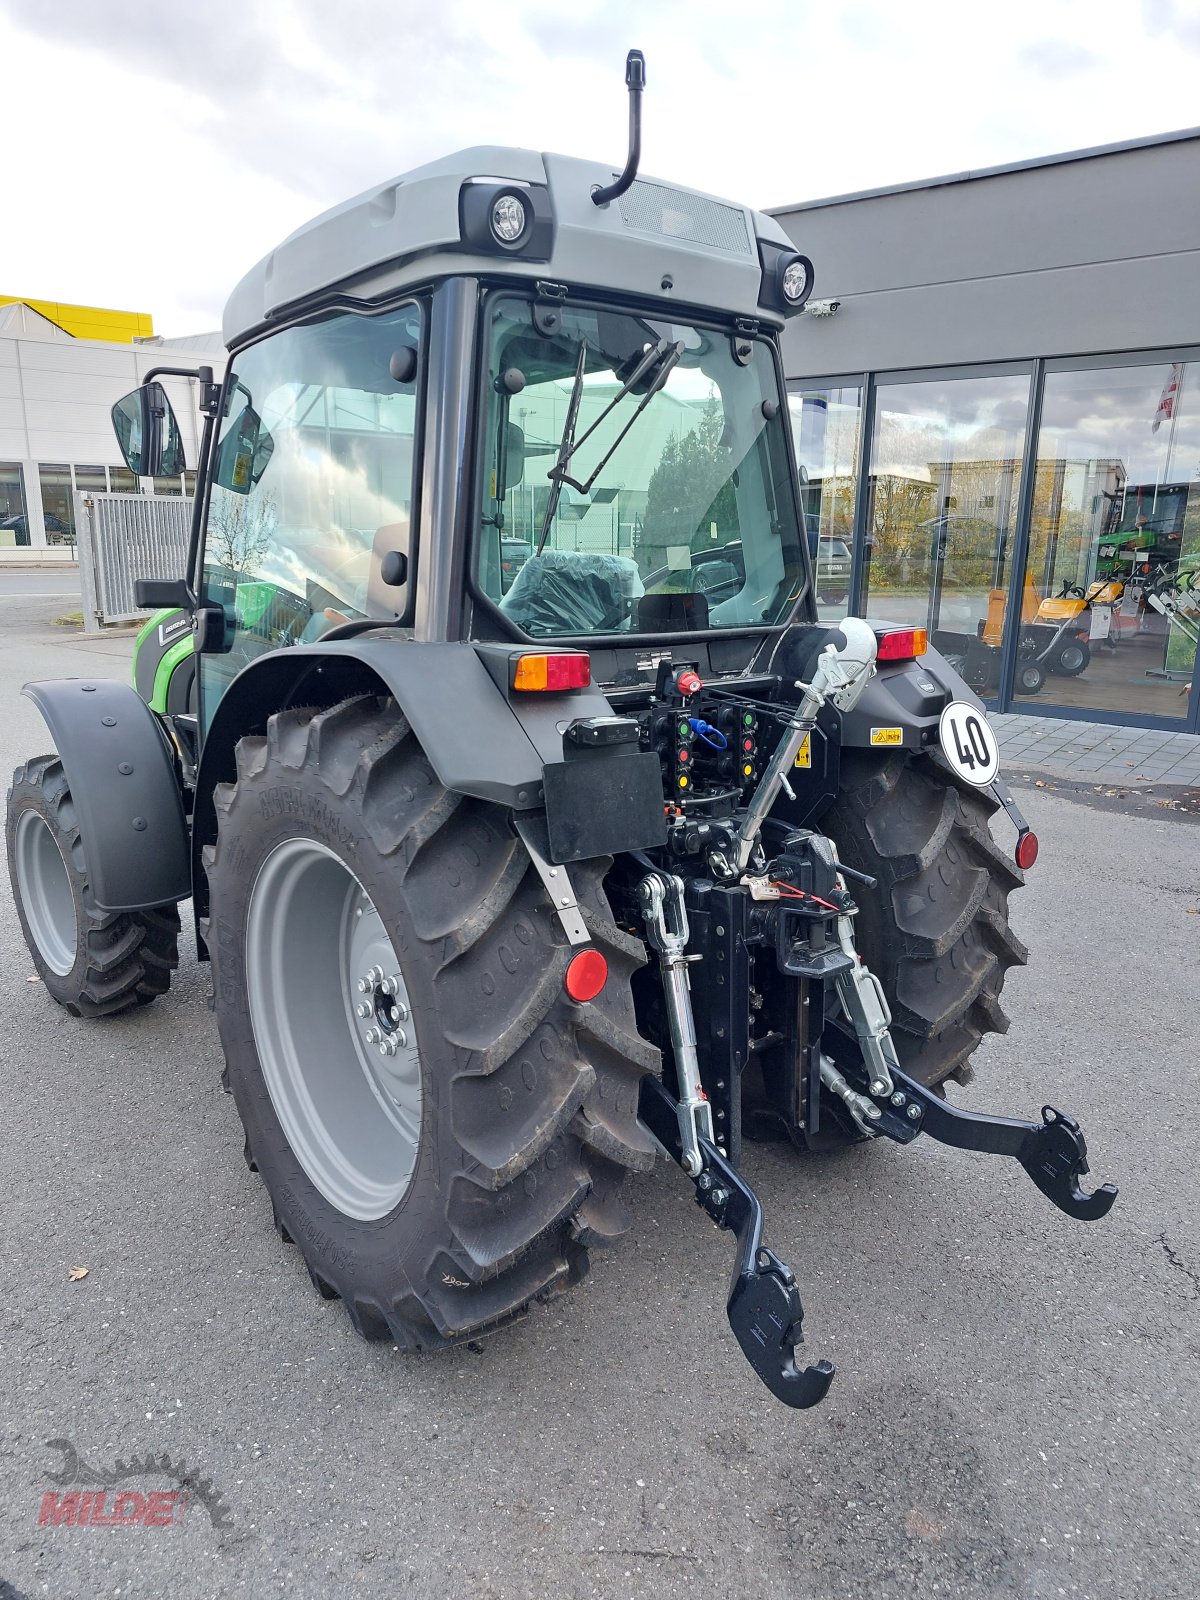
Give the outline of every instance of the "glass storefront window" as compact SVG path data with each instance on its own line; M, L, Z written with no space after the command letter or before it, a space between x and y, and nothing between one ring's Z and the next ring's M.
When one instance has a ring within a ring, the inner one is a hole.
M1021 464L1029 402L1030 376L1020 373L879 383L877 391L869 480L864 612L868 615L927 627L935 643L985 697L998 694L1003 622L1010 578L1009 562L1018 509Z
M857 471L862 429L862 390L860 386L806 385L789 392L788 403L798 465L810 554L813 559L818 615L824 620L836 620L846 615L849 596L856 502Z
M124 467L109 467L109 478L110 492L117 493L140 493L139 479L134 474Z
M75 544L75 529L71 467L66 464L42 464L38 467L47 544Z
M26 510L22 469L19 463L0 462L0 548L29 545L30 539Z
M85 493L107 493L106 469L102 466L78 466L74 467L75 490Z
M1160 361L1144 365L1047 371L1044 385L1015 695L1039 693L1045 702L1129 715L1185 719L1200 623L1200 363ZM1026 681L1030 661L1043 670Z
M158 477L153 479L153 493L158 496L178 497L183 494L182 478L178 476Z

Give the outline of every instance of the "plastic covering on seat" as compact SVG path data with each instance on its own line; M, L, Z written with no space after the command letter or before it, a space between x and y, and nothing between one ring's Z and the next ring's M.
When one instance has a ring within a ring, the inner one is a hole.
M628 629L633 604L644 592L636 562L631 557L549 550L540 555L527 558L499 607L521 630L533 636L616 632Z

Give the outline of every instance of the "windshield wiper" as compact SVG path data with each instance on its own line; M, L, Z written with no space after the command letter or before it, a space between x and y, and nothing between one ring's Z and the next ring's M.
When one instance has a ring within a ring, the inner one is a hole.
M563 471L574 449L574 433L581 401L587 350L587 341L581 339L574 381L563 431L558 448L555 465L547 475L551 480L551 487L541 528L536 553L538 557L542 554L557 507L561 492Z
M646 352L620 390L599 413L581 436L576 440L574 435L582 393L586 343L582 341L568 413L555 465L548 473L552 485L536 553L542 553L564 483L586 496L625 437L654 397L664 386L668 376L684 354L685 346L683 340L673 342L663 338ZM657 362L658 368L644 394L623 428L587 478L582 482L570 476L566 469L574 455Z

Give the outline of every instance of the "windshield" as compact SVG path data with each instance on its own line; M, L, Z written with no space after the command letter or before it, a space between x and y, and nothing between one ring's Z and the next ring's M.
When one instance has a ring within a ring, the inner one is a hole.
M735 359L728 332L652 320L608 309L562 308L550 333L539 330L533 302L505 295L490 301L485 464L476 565L477 584L518 630L533 637L743 628L782 622L803 590L805 571L795 489L784 434L786 419L771 348L763 340L741 341L751 348L744 366Z

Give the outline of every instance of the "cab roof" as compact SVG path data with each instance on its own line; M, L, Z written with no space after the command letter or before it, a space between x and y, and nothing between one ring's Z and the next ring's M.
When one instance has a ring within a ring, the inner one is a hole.
M783 319L776 308L759 304L764 272L759 245L791 251L796 247L773 218L741 205L647 177L639 177L625 194L601 208L592 203L591 191L614 181L613 168L571 157L482 145L439 159L343 202L300 227L246 274L231 294L223 317L223 338L231 349L278 321L334 293L369 300L388 296L447 274L486 273L660 299L781 326ZM464 193L481 182L511 185L547 200L553 221L547 252L491 251L464 237Z

